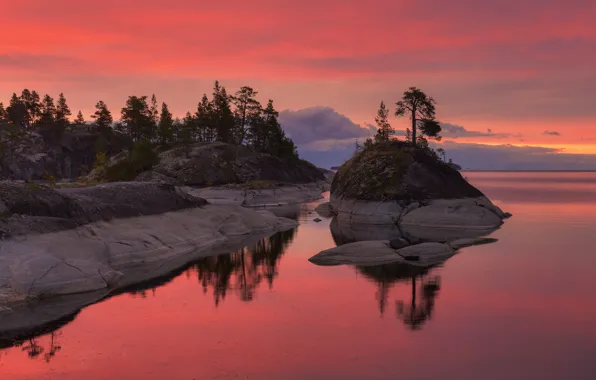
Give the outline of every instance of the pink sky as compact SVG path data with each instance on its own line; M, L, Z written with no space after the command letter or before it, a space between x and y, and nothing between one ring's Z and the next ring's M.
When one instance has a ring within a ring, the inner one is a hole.
M104 1L92 5L76 0L37 1L25 0L4 3L0 32L4 37L0 49L0 99L5 100L25 87L55 96L64 91L72 110L90 114L96 101L103 99L117 116L127 96L155 93L160 101L166 101L177 116L194 109L203 92L210 92L213 80L218 79L232 92L245 83L259 89L261 100L274 99L278 108L295 110L315 106L328 106L361 125L372 122L380 100L393 104L408 86L418 86L438 100L438 119L473 130L516 135L496 141L490 136L467 138L459 142L528 144L566 149L569 153L596 153L596 40L596 2L584 0L540 0L479 2L474 0L435 1L385 0L349 1L328 0L290 2L268 0L215 2L186 0ZM559 132L559 136L543 134L546 130Z

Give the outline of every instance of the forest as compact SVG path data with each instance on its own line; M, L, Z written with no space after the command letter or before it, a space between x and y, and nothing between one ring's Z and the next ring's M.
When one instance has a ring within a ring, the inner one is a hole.
M94 112L87 121L80 110L74 118L63 93L59 94L57 100L47 94L41 97L38 92L24 89L19 96L14 92L7 106L0 102L0 123L9 123L20 126L32 131L45 131L52 139L59 140L65 131L82 129L100 134L96 147L96 153L100 155L105 154L107 145L116 138L126 137L133 147L142 146L161 149L167 149L175 146L200 142L210 142L219 141L232 144L243 144L258 152L266 153L285 159L294 159L298 157L296 146L284 132L278 120L278 114L271 99L263 106L256 98L258 92L249 86L243 86L231 96L219 81L215 81L211 97L204 93L194 112L188 112L184 118L175 118L165 102L158 103L156 96L129 96L119 113L119 120L115 119L107 104L101 100L96 103Z

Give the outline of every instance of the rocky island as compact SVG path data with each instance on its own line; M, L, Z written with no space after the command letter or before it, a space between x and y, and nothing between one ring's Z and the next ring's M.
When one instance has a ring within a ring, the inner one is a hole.
M322 252L311 258L313 262L324 265L345 263L372 265L403 261L409 261L414 265L425 266L453 255L457 249L476 243L486 243L486 239L480 238L499 228L505 218L511 216L495 205L480 191L463 178L456 165L440 157L437 151L431 149L425 136L437 138L441 130L440 124L434 120L434 100L415 88L410 88L398 104L397 116L411 113L412 131L408 130L409 140L401 141L389 137L394 132L387 121L388 112L382 102L377 119L378 131L374 141L370 139L355 152L354 156L338 168L331 185L330 202L319 206L316 211L323 216L335 216L330 227L339 246ZM416 138L417 128L421 134Z
M330 202L321 205L316 209L321 215L334 217L330 228L340 246L322 252L312 258L313 262L324 265L347 263L362 265L375 265L407 260L411 256L410 264L423 266L450 257L459 248L476 243L486 243L486 239L479 238L497 229L509 215L496 206L479 190L467 182L453 166L442 161L430 150L413 146L407 142L393 140L367 145L338 169L331 185Z

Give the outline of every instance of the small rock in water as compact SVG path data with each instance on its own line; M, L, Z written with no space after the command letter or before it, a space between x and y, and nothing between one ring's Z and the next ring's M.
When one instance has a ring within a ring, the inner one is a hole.
M322 221L320 218L317 218L313 219L313 221L318 223Z
M409 242L402 238L397 238L396 239L392 239L389 243L391 248L396 249L400 249L410 245Z

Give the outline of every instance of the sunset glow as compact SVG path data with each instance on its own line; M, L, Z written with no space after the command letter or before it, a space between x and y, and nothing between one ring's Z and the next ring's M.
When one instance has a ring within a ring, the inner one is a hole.
M159 100L167 102L178 117L194 109L202 94L211 90L213 80L218 79L232 91L245 84L258 88L260 100L275 99L278 109L296 110L316 106L330 107L362 127L373 121L380 100L392 105L408 86L419 86L438 100L437 117L443 122L462 126L469 131L490 131L502 137L473 137L453 140L493 145L508 144L563 148L566 153L596 154L596 127L594 102L596 90L596 27L593 21L596 3L585 1L502 0L497 2L381 0L345 2L340 0L288 2L262 0L249 3L238 1L217 2L178 0L166 2L154 0L124 2L109 0L92 6L76 0L58 0L50 3L33 0L4 3L0 31L5 37L0 47L0 100L6 102L12 93L27 88L55 95L64 91L73 110L82 110L87 117L101 98L117 114L128 95L156 94ZM405 121L393 121L396 128L405 128Z

